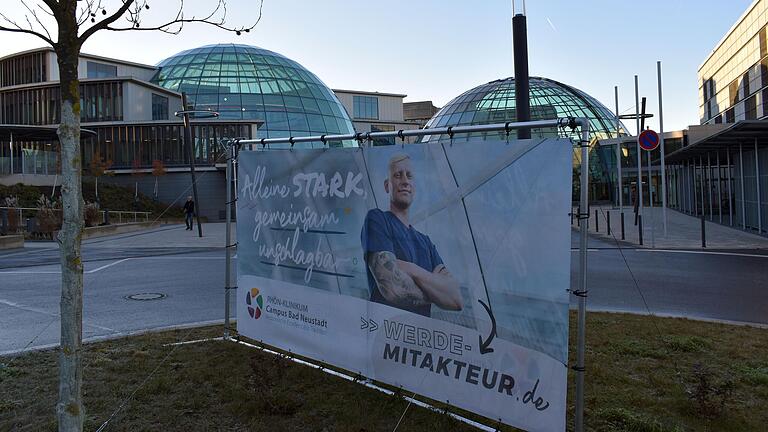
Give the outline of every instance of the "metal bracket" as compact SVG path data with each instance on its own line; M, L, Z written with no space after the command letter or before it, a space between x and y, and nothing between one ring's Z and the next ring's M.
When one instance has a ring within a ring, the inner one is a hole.
M225 246L225 248L229 248L236 247L238 244L238 242L235 242L235 243L228 245Z
M324 145L328 145L326 138L325 139L326 135L324 134L320 136L320 140L323 144Z
M576 216L578 220L579 219L588 219L590 218L590 214L589 212L583 213L575 213L572 212L568 213L568 216Z
M588 290L574 290L576 291L572 291L572 293L574 296L587 298L588 296Z
M570 368L578 372L585 372L586 370L586 368L585 367L573 366Z
M403 130L399 130L397 135L403 142L404 144L405 140L405 137L403 133Z

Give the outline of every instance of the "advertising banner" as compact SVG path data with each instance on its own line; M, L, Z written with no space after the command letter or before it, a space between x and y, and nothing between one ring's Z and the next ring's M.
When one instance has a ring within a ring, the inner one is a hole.
M238 260L237 328L240 334L259 341L525 429L535 431L565 430L570 264L571 142L563 139L536 139L519 141L471 140L465 142L334 149L243 151L239 156L237 216Z

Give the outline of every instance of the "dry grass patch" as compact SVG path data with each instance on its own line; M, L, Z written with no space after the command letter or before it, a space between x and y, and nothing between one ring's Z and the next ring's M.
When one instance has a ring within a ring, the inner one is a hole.
M219 326L150 334L85 346L85 384L86 430L96 430L122 402L127 401L111 421L107 431L179 431L202 430L259 431L391 431L407 404L400 396L390 396L282 358L231 342L217 341L169 347L168 343L219 336L222 330ZM616 314L590 313L588 317L586 394L587 398L586 420L589 430L666 432L711 430L724 431L761 431L768 422L768 330L689 321ZM0 359L0 431L55 430L54 406L57 392L57 355L53 350ZM398 431L474 431L444 414L411 406ZM573 379L569 384L569 430L573 429Z

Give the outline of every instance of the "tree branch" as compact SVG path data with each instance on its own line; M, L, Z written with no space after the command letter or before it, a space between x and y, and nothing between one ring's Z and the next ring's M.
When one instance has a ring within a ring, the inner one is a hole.
M116 12L109 16L105 19L97 23L93 26L89 28L78 38L81 45L92 35L96 32L100 30L108 28L108 26L117 20L127 12L135 0L124 0L123 4Z
M55 44L49 34L48 36L47 36L30 28L31 29L27 29L22 27L2 13L0 13L0 17L7 22L11 26L0 25L0 31L4 31L20 33L28 34L33 35L45 41L48 45L54 46ZM28 23L30 21L27 19Z
M50 33L46 27L41 21L36 12L36 11L29 7L29 6L25 0L21 0L22 5L26 8L43 30L47 36L49 40L53 39ZM29 15L25 15L26 20L30 28L33 29L33 26L29 19ZM37 7L40 7L39 3Z

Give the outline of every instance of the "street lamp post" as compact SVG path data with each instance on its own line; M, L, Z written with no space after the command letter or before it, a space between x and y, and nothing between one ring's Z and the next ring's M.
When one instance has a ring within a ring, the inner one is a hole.
M174 113L175 116L183 118L184 126L184 137L186 150L190 165L190 170L195 207L195 211L199 237L202 237L202 227L200 219L200 203L198 198L195 171L191 124L191 116L203 116L197 118L215 118L219 116L219 113L205 110L201 110L187 109L187 100L186 93L182 92L181 98L182 100L182 110Z

